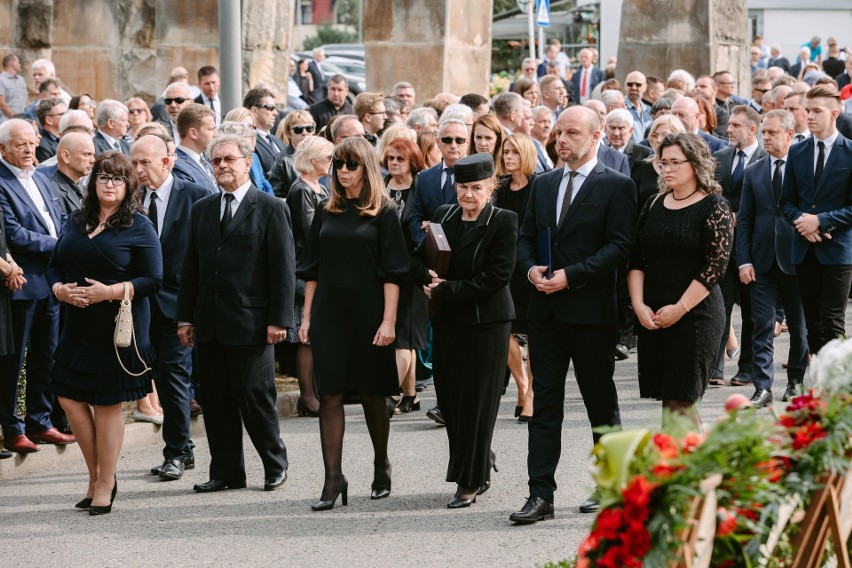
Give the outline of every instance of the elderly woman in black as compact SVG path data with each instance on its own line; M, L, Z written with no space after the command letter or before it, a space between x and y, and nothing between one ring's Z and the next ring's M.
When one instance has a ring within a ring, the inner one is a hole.
M439 207L433 221L442 225L452 251L447 274L438 275L423 263L424 242L411 254L412 280L422 285L425 293L439 308L440 314L433 318L433 370L438 403L446 422L450 456L446 480L457 483L456 495L447 503L448 508L469 507L490 485L490 468L496 465L491 443L500 400L508 351L511 323L515 316L509 285L516 261L517 214L494 207L491 198L497 181L492 156L486 152L459 159L454 168L458 205L446 205Z

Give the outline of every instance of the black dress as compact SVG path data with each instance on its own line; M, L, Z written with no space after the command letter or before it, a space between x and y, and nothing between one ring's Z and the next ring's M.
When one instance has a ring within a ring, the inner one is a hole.
M664 204L665 195L648 199L639 217L636 239L629 266L630 270L644 271L644 302L654 311L666 305L676 304L693 280L700 281L711 293L674 325L666 329L650 330L638 326L638 359L640 394L642 398L691 402L700 400L703 396L713 369L725 323L724 308L718 282L724 273L730 256L733 237L732 218L728 202L719 195L711 194L693 204L678 210L667 209Z
M0 356L14 353L15 351L11 312L11 293L4 283L0 282ZM5 223L1 214L0 217L0 256L5 260L9 251L5 237Z
M385 282L398 284L408 278L409 264L396 208L389 201L375 217L361 216L356 207L357 200L347 200L347 208L342 214L330 214L322 203L316 211L305 246L297 263L297 277L305 281L316 281L317 285L312 304L310 335L318 394L329 395L351 392L367 395L398 396L399 386L394 346L376 347L371 343L383 319Z
M84 226L73 218L69 219L57 242L48 267L47 278L49 284L76 282L79 287L87 286L86 277L108 285L129 280L134 290L132 305L135 339L141 356L151 367L156 357L148 335L150 320L148 297L154 295L161 286L163 273L160 242L149 219L140 213L135 213L132 227L114 232L106 229L92 239L85 233ZM64 312L64 325L54 357L51 379L52 388L56 395L91 404L108 406L145 397L152 389L153 370L135 378L123 371L116 358L113 336L119 303L104 301L82 309L66 304ZM144 368L132 346L119 350L125 367L138 374Z
M515 267L510 284L510 289L515 310L515 319L512 324L512 334L528 334L527 311L530 295L534 289L525 271L518 262ZM505 176L500 179L500 184L494 195L495 206L513 211L517 214L519 229L523 224L532 185L535 175L531 175L526 186L514 191L510 189L511 176Z

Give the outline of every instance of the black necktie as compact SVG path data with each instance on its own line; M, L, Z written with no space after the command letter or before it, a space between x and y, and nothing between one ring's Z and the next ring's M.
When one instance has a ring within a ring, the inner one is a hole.
M155 232L159 235L158 219L157 208L157 194L152 191L151 193L149 206L148 211L148 216L153 224Z
M561 225L566 216L571 203L573 191L573 184L575 176L578 175L578 171L569 170L567 174L569 178L564 195L558 221L558 225Z
M213 110L215 114L215 108L213 99L208 98L209 105L211 109L212 110Z
M442 192L445 200L454 193L453 188L453 170L450 166L445 168L446 178L444 184L442 188Z
M818 152L816 168L815 173L815 181L814 186L816 187L819 183L822 174L824 169L825 155L825 145L823 141L818 141L817 144L818 148Z
M746 157L744 150L737 151L738 161L733 171L732 176L732 180L734 184L737 184L742 177L745 165Z
M229 224L232 219L232 203L235 198L233 194L228 192L224 193L225 205L225 210L220 223L220 232L223 236Z
M775 170L772 179L772 183L775 200L776 206L780 199L782 188L783 181L780 167L784 165L785 161L780 159L775 161Z
M802 134L796 134L795 137L797 142L800 142L804 140L805 138L806 137Z

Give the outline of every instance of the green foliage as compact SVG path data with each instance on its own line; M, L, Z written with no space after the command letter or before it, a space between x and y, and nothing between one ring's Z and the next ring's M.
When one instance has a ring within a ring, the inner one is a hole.
M571 560L562 560L558 562L554 563L555 562L549 562L541 567L544 568L575 568L576 564L576 558Z
M517 4L516 0L493 0L493 14L499 14L517 8Z
M334 28L329 24L322 24L318 26L316 35L306 38L303 42L303 50L311 50L322 45L338 43L354 43L358 41L358 34Z

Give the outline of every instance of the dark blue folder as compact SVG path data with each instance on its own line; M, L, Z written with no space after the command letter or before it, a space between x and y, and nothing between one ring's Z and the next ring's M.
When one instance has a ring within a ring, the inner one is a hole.
M549 280L552 276L552 260L551 237L551 227L547 227L538 233L536 240L536 258L538 266L546 266L547 268L546 276Z

